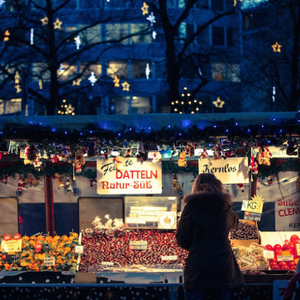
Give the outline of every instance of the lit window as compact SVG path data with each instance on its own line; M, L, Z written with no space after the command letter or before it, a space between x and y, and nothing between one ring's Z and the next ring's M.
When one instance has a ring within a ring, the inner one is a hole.
M21 112L21 107L22 99L20 98L15 98L17 99L4 100L0 100L0 114L13 114L19 112Z
M73 64L66 63L62 63L62 64L58 70L57 72L58 76L58 80L62 81L69 80L73 79L76 75L77 73L77 65Z
M227 74L228 72L227 78L228 76L228 81L235 82L239 82L241 81L240 74L240 65L238 64L228 64L228 69Z
M112 77L113 78L117 75L119 79L128 79L128 62L126 61L109 61L108 65L107 74L107 75Z
M152 39L151 36L151 32L149 32L149 26L146 25L148 24L130 24L130 33L132 34L136 34L136 36L132 36L132 38L131 38L133 43L151 43Z
M241 82L240 75L240 65L238 64L233 64L227 63L229 64L218 62L214 62L212 65L212 76L214 80L219 81Z
M219 81L224 81L226 77L225 67L225 63L220 63L214 62L212 65L212 72L213 72L212 76L214 80Z
M101 40L101 25L99 24L92 27L86 28L85 30L81 31L79 35L81 44L85 45L90 44L99 43ZM88 25L80 25L79 28L81 29L86 27Z
M139 97L133 96L132 99L131 103L132 109L132 114L140 114L149 113L152 111L151 98L149 97Z
M95 77L98 78L101 76L101 65L100 63L82 62L80 64L80 73L83 78L88 79L89 76L90 78L91 72L94 72Z
M138 114L149 113L152 111L151 98L149 97L139 97L133 96L132 98L128 97L116 97L111 99L110 106L110 114Z
M150 70L149 77L151 78L152 71L151 68L151 64L147 61L143 61L133 60L131 63L131 77L134 78L146 78L145 69L146 71L147 63L148 63Z
M34 81L37 81L41 79L44 81L42 82L49 81L50 81L50 71L48 66L47 63L41 62L36 62L32 63L32 76Z
M127 36L128 36L128 24L126 23L116 23L112 24L106 24L106 40L109 41L119 42L120 41L122 43L128 43L128 38L124 38Z

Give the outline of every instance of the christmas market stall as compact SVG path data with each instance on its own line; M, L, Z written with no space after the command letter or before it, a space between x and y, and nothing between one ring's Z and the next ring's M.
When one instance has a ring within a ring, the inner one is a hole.
M177 221L184 206L183 197L190 193L194 179L200 173L213 173L221 180L233 199L233 208L240 218L240 225L231 231L229 237L233 251L246 282L246 295L239 290L234 291L233 299L260 299L258 295L264 295L264 299L281 299L288 282L293 277L300 254L300 192L299 129L296 113L278 113L274 119L270 113L254 115L250 114L184 115L91 116L20 117L2 117L0 125L0 239L1 243L0 282L2 293L8 299L24 299L25 294L32 298L53 299L184 299L183 284L183 271L187 252L177 246L175 236Z

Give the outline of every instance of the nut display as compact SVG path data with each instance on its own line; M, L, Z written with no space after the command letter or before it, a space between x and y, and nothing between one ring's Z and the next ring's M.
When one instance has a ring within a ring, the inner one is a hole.
M235 228L230 231L230 237L231 239L242 240L254 240L259 238L257 229L255 225L250 224L247 222L239 222L239 225Z

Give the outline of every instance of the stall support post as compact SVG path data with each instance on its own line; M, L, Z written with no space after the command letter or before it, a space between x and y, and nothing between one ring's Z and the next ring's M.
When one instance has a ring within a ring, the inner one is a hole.
M52 177L48 175L45 175L45 194L46 200L45 198L46 206L45 204L46 210L46 229L48 233L50 236L54 236L54 231L55 233L54 226L54 211L53 194L53 190Z

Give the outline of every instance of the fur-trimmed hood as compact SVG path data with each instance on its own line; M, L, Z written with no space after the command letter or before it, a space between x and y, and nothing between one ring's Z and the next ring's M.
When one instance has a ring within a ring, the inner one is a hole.
M188 204L189 203L195 208L207 213L212 214L216 213L225 212L231 209L232 207L232 200L230 194L226 193L208 192L200 192L196 193L190 194L184 197L183 201Z

